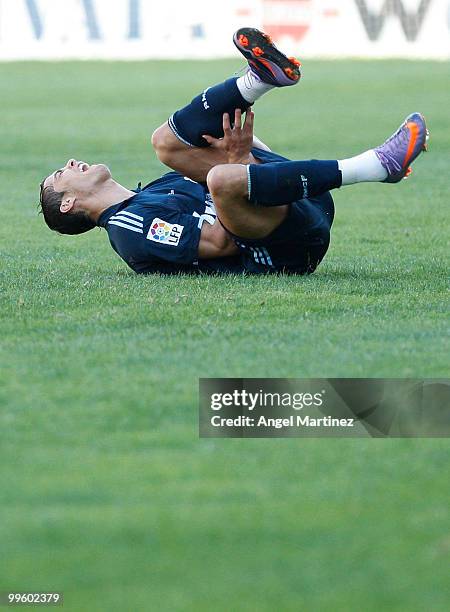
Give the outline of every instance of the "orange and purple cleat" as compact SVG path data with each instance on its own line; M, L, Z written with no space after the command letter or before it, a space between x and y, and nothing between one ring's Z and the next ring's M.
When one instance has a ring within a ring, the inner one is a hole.
M396 183L410 175L412 171L410 165L423 151L427 151L427 143L429 135L424 116L417 112L408 116L396 132L380 146L374 149L376 155L387 172L388 176L383 182L392 183Z
M234 34L233 39L234 44L247 60L251 71L262 81L276 87L282 87L295 85L301 79L300 62L294 57L289 58L278 50L268 35L254 28L241 28Z

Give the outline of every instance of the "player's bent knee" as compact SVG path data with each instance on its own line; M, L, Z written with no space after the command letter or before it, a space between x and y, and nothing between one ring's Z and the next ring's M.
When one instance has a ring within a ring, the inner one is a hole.
M222 165L218 165L209 170L207 177L207 183L208 189L211 194L216 196L220 194L225 183L226 174Z
M167 123L161 126L154 131L151 138L151 142L159 160L163 163L167 163L169 161L174 150L173 139L174 137Z
M160 148L163 142L163 135L164 129L163 131L164 126L159 126L153 133L151 137L151 143L156 152L157 151L159 147Z
M244 196L246 193L247 180L246 182L246 169L244 165L227 164L214 166L208 173L207 178L207 186L212 196L218 198L225 196Z

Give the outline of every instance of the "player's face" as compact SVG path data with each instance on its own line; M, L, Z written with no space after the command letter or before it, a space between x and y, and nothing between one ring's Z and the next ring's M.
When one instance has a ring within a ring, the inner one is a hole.
M90 165L84 162L69 159L65 166L57 170L47 177L44 182L44 188L51 185L57 192L70 193L77 195L85 195L92 194L106 181L112 177L109 168L103 164L98 164Z

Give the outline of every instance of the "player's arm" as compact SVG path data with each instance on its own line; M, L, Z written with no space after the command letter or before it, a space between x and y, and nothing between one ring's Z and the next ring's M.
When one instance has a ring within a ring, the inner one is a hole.
M199 259L211 259L230 256L237 254L239 250L229 235L217 219L213 225L205 222L202 226L198 248L198 255Z

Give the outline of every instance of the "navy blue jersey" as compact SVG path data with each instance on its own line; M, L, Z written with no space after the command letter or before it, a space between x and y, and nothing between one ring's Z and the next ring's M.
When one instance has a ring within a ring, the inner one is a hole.
M301 274L313 272L327 251L329 243L329 235L334 213L333 200L328 192L319 198L301 200L292 204L287 219L267 237L259 240L249 240L230 234L241 252L236 256L213 259L197 259L202 224L216 222L216 213L213 201L205 184L198 183L175 172L170 172L149 184L130 198L105 210L98 219L98 225L106 229L113 248L126 263L137 273L147 273L156 272L170 274L181 272L226 273L248 272L258 274L281 272ZM252 153L263 163L287 160L277 154L253 148Z
M142 273L156 272L169 273L202 271L207 272L243 272L242 256L229 257L207 260L198 260L198 248L203 222L213 224L216 219L216 211L212 199L205 186L175 172L171 172L152 182L127 200L109 208L102 213L98 221L98 225L105 228L108 233L111 245L119 255L135 272Z

